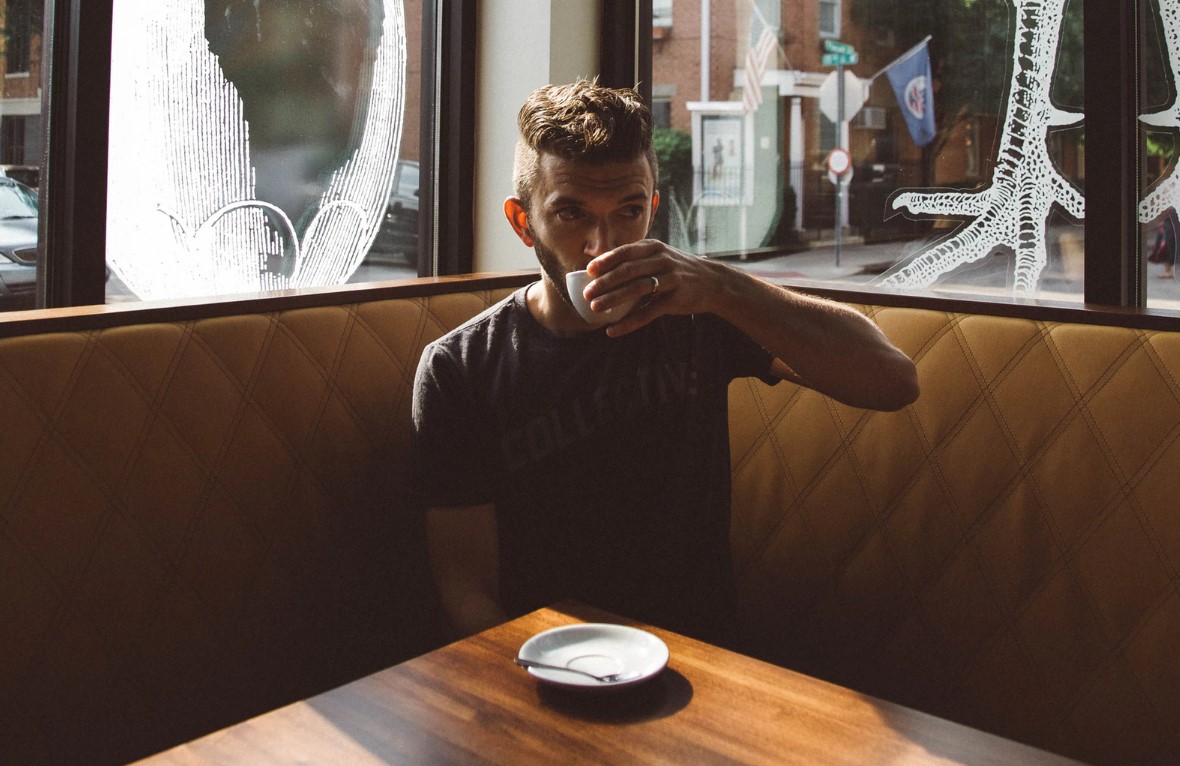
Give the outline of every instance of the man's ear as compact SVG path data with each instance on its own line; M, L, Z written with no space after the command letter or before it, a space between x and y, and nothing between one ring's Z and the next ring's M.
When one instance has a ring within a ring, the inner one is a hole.
M654 223L655 217L659 206L660 198L659 190L653 190L652 200L649 218L649 232Z
M528 214L523 207L521 199L514 196L506 199L504 205L505 215L516 234L526 246L533 247L534 243L533 235L528 225Z

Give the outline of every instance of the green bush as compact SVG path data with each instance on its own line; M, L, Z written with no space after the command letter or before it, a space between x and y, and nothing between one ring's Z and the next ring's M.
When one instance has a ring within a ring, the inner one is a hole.
M686 209L691 202L692 190L692 144L691 135L685 131L671 128L656 128L653 132L653 145L659 165L659 180L657 187L662 201L650 234L655 238L667 241L669 237L669 216L675 202Z

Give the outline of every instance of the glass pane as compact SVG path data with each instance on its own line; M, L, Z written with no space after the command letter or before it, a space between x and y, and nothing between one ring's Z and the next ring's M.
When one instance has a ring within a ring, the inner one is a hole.
M416 275L421 0L292 0L261 3L250 0L114 0L107 259L109 268L108 301L194 298Z
M43 27L43 0L8 0L3 5L4 78L0 109L0 311L34 308L35 303L39 204L38 199L41 153L41 39Z
M663 145L679 150L663 157L662 198L671 200L656 232L681 248L719 258L765 275L914 293L963 294L1007 300L1030 297L1082 301L1082 0L848 0L808 4L782 0L752 0L731 4L675 0L676 33L653 42L653 92L676 93ZM734 149L723 158L741 171L718 187L714 152L720 124ZM711 7L711 40L700 41L701 6ZM707 62L713 75L704 89L695 61ZM829 39L824 29L839 29L840 39Z
M1151 13L1146 25L1141 66L1145 85L1142 121L1143 151L1143 193L1138 216L1143 227L1147 281L1147 303L1150 308L1180 309L1180 284L1176 272L1177 246L1180 224L1176 211L1180 206L1180 188L1176 177L1178 148L1176 139L1180 121L1177 102L1177 68L1180 64L1180 0L1156 0L1150 5Z

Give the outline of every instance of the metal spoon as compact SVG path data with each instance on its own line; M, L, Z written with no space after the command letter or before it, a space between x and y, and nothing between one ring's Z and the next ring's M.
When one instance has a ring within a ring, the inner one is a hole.
M626 673L600 674L595 674L588 671L543 663L537 661L516 657L513 661L522 667L554 670L578 674L589 677L606 684L634 679L642 675L642 671L634 671Z

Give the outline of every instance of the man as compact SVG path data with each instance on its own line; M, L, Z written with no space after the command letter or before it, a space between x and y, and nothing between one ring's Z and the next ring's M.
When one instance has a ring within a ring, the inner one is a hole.
M721 640L733 610L733 579L729 553L729 441L726 392L733 377L794 380L854 406L892 410L912 402L919 394L913 364L865 318L849 308L775 287L742 271L644 239L658 206L650 114L635 92L580 83L544 87L532 93L520 111L514 177L516 194L504 203L507 219L522 242L536 251L543 277L426 348L420 363L414 391L414 490L426 510L430 557L441 601L456 633L466 635L561 599L571 598L706 639ZM602 330L579 317L565 288L565 273L583 268L595 279L583 290L596 312L643 298L629 315Z

